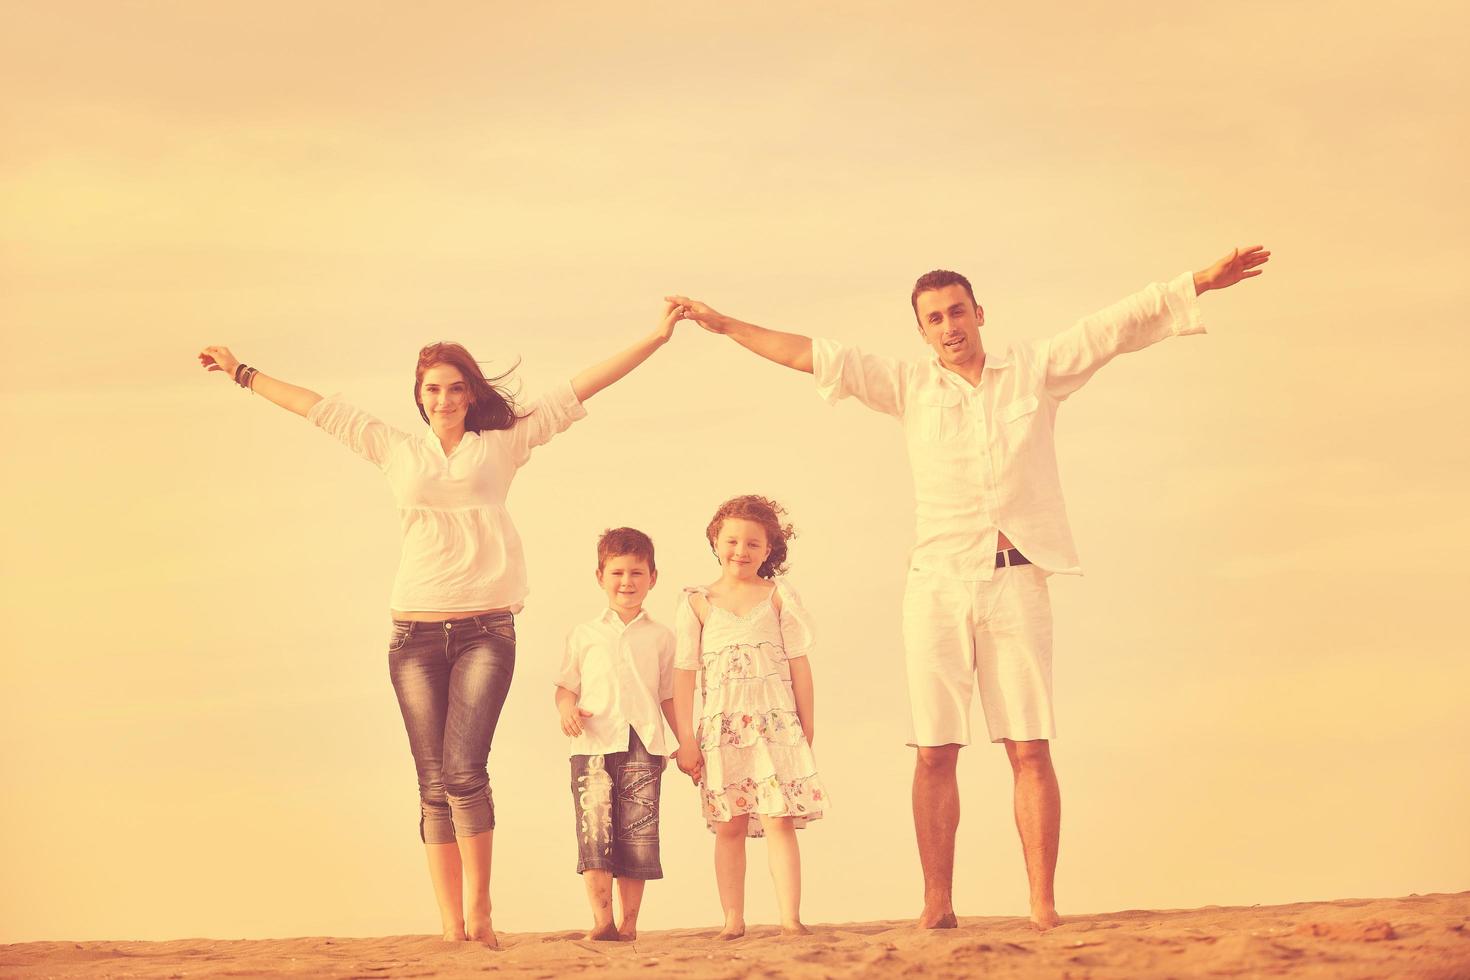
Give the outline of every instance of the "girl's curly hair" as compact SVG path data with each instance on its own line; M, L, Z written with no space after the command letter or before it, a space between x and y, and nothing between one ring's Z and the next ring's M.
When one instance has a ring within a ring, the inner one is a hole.
M725 519L742 519L759 523L764 529L771 552L757 571L758 576L769 579L786 572L787 541L796 535L795 526L782 520L788 512L775 500L757 495L741 495L726 501L720 505L705 532L713 553L717 554L715 543Z

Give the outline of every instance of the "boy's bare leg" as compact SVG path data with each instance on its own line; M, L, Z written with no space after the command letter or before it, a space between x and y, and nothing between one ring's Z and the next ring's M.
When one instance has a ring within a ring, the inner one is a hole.
M460 852L457 843L452 842L441 844L425 844L430 876L441 917L443 939L447 941L462 941L466 939L463 905L463 890Z
M582 877L593 916L593 927L584 935L587 940L608 941L616 941L619 937L614 922L614 913L612 905L612 888L613 876L611 871L600 869L587 869L583 873Z
M478 834L458 838L457 845L459 849L464 881L466 939L497 948L498 941L491 922L490 880L493 831L485 831Z
M730 940L741 938L745 934L744 910L744 890L746 866L746 839L748 815L741 815L724 822L715 822L715 869L719 894L725 919L724 927L716 938Z
M782 935L808 935L809 931L800 920L801 877L799 847L792 818L760 816L767 841L770 870L776 892L781 919Z
M644 880L620 877L616 879L619 904L621 908L621 920L616 931L617 937L623 941L634 941L637 936L637 920L646 883Z
M957 778L957 760L961 745L949 744L935 747L918 746L912 797L915 828L924 880L924 909L917 923L921 928L956 928L958 924L953 910L952 889L955 841L960 814L960 805Z
M1055 909L1054 880L1059 847L1060 803L1059 786L1049 753L1049 742L1045 740L1016 741L1004 740L1013 771L1015 820L1023 849L1030 893L1030 920L1033 928L1043 931L1058 925L1060 921Z

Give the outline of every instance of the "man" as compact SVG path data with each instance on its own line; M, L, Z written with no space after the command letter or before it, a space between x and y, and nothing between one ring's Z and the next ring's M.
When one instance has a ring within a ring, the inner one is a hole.
M814 375L819 391L829 402L850 396L903 422L915 484L917 534L903 603L903 629L916 758L912 807L925 887L922 928L954 928L951 881L960 805L956 769L959 749L970 742L969 703L977 678L989 739L1004 744L1013 770L1015 817L1027 868L1031 923L1041 931L1057 925L1054 885L1060 822L1060 795L1048 748L1054 734L1051 673L1051 617L1046 578L1050 573L1081 573L1063 505L1055 453L1053 422L1059 405L1115 355L1141 349L1169 336L1203 332L1196 296L1260 275L1270 253L1257 246L1237 249L1207 268L1145 289L1046 340L987 353L979 334L985 318L966 277L940 269L918 279L911 297L919 336L934 354L922 362L903 362L864 354L831 341L775 331L731 318L685 296L668 297L705 329L725 335L768 360Z

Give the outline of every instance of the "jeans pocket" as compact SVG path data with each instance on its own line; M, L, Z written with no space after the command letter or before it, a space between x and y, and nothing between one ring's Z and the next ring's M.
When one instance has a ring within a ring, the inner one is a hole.
M509 614L477 617L477 622L480 632L486 636L514 643L516 638L514 620Z
M654 841L658 840L659 803L662 766L657 764L649 765L627 765L623 768L618 807L622 810L625 838L630 841Z
M395 621L392 625L388 647L388 653L393 654L399 652L406 646L412 632L412 625L408 623Z

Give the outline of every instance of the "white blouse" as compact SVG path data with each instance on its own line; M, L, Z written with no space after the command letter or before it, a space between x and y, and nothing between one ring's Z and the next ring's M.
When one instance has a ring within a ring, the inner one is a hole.
M519 613L528 590L522 544L504 503L516 471L529 460L530 452L587 414L568 381L530 404L526 416L508 429L466 433L448 457L430 427L417 436L396 429L334 396L321 399L305 417L384 472L399 511L403 535L401 558L389 605L397 612L466 612L503 607Z

